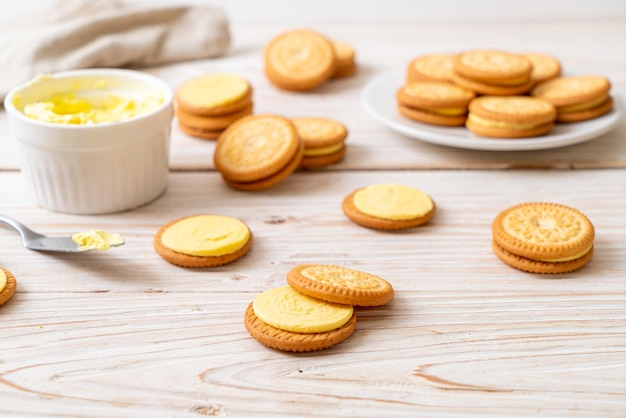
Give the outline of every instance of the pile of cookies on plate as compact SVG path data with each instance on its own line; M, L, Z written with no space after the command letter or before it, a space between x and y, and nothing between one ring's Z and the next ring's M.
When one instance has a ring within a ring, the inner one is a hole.
M583 75L561 76L561 63L553 56L534 53L516 54L504 51L484 50L474 50L453 54L439 54L419 56L411 60L407 69L406 82L396 93L398 111L402 116L415 121L440 126L463 126L481 136L500 138L519 138L545 135L551 131L555 123L579 122L603 115L612 109L613 101L609 93L611 85L607 78L597 75Z

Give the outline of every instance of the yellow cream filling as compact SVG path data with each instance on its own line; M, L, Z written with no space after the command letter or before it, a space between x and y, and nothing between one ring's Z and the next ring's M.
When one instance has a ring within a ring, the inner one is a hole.
M470 112L467 119L479 125L487 127L492 127L506 129L518 129L516 130L531 129L539 126L542 124L518 123L512 122L496 121L482 117Z
M110 233L100 230L93 230L76 233L72 237L72 241L78 245L78 251L97 250L107 250L114 246L118 246L124 244L125 242L121 235L116 233Z
M378 184L368 186L356 192L353 199L355 207L360 211L368 215L380 218L394 220L401 220L412 219L424 216L432 210L434 206L432 201L428 195L416 189L400 184Z
M7 284L7 282L6 273L3 271L5 270L0 270L0 292L2 292L5 288Z
M289 286L284 286L264 291L253 300L253 311L258 318L265 323L279 329L292 332L305 333L314 333L331 331L340 327L349 321L353 314L353 306L328 302L304 295Z
M194 107L199 107L214 108L223 106L234 103L244 98L249 89L249 85L247 81L238 76L230 74L210 74L208 75L191 80L182 86L179 92L180 97L187 104Z
M567 257L552 259L540 259L534 258L532 259L538 261L551 262L563 262L577 259L583 256L591 250L592 246L591 244L589 247L578 253L574 255Z
M595 99L591 101L574 105L557 107L557 111L559 114L563 114L576 112L593 108L603 103L608 99L609 95L604 95L599 98Z
M321 147L310 149L305 149L303 156L319 156L332 154L339 151L343 148L344 144L339 142L338 144L326 147Z
M162 244L172 250L183 254L201 256L219 256L232 253L243 247L247 242L250 236L250 232L247 226L240 220L226 216L216 215L198 215L183 219L166 228L161 237Z
M88 86L77 86L71 91L59 93L24 106L23 112L27 117L44 122L58 124L87 125L122 121L131 119L150 112L164 103L164 97L161 91L147 89L143 92L114 92L105 80L100 80ZM19 106L20 97L16 96L14 100L14 105Z
M457 116L465 114L467 110L466 108L423 108L423 110L427 111L427 112L445 116Z

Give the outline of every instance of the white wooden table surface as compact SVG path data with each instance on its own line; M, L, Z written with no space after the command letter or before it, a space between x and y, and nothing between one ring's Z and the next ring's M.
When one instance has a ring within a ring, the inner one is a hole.
M16 232L0 226L0 265L15 273L18 292L0 311L0 417L102 417L297 416L372 417L392 416L422 417L623 417L626 413L626 119L613 132L583 144L543 151L511 152L472 151L432 145L394 133L369 116L360 104L360 91L369 79L386 70L402 68L417 54L484 47L552 53L561 59L566 71L603 74L612 79L614 96L626 101L626 21L619 19L569 22L419 24L318 24L316 29L355 46L360 70L355 77L334 81L311 93L285 93L272 88L262 74L261 50L268 39L291 26L287 23L233 26L234 49L224 58L147 69L175 87L191 76L224 70L248 77L254 88L255 112L297 116L328 116L344 122L350 131L347 156L341 164L315 172L298 172L274 188L253 194L228 189L212 166L213 143L188 137L174 127L171 150L171 172L168 192L154 203L133 211L105 216L75 216L47 211L30 201L9 134L4 113L0 113L0 212L17 218L44 234L61 235L97 227L123 234L128 244L105 253L51 255L24 250ZM396 300L383 308L360 310L357 330L347 341L331 349L309 354L289 354L266 348L250 337L242 323L245 306L261 291L284 284L287 270L301 263L333 263L377 274L391 281L396 291ZM501 263L490 250L490 222L501 209L524 201L553 201L576 207L590 218L598 231L593 261L580 271L552 278L519 272ZM189 270L167 264L153 251L152 238L159 227L170 220L196 213L220 213L247 221L256 238L250 254L233 264L215 269ZM402 233L382 233L355 226L340 212L343 196L359 186L382 182L396 182L416 186L433 196L439 210L429 225Z

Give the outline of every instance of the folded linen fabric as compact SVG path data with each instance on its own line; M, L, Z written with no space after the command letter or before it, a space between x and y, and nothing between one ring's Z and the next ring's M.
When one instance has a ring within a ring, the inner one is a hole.
M0 31L0 101L15 86L39 74L83 68L100 67L139 67L152 66L181 61L214 57L224 54L230 45L230 37L228 23L225 13L219 8L209 5L168 5L154 6L147 3L133 3L116 0L57 0L49 10L18 22L7 22Z

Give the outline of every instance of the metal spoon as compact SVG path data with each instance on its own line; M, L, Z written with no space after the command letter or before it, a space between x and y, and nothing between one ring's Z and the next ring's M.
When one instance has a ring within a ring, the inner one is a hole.
M62 252L81 252L90 251L94 249L79 249L80 246L73 241L71 236L59 237L47 237L32 230L13 218L0 214L0 222L10 226L20 233L25 247L32 250L39 251ZM122 245L122 243L113 246Z

